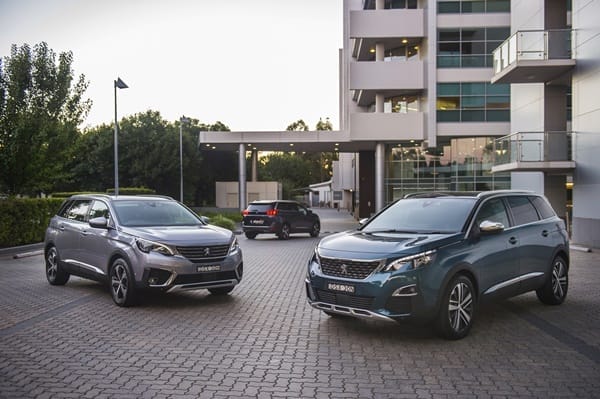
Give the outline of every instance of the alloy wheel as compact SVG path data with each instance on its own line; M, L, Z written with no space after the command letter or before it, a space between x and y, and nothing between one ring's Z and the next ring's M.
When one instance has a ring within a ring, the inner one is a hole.
M125 303L127 299L128 288L129 284L129 279L125 265L121 262L118 262L113 268L111 275L111 284L112 294L114 299L118 304Z
M56 248L52 247L48 251L46 259L47 263L46 270L47 276L49 281L54 281L56 278L58 270L58 261L57 252Z
M561 258L557 258L554 263L552 271L552 290L556 298L563 298L566 294L568 282L567 271L566 267Z
M448 309L449 322L451 327L455 332L459 332L469 327L470 325L473 313L473 296L470 287L463 282L458 282L453 288L449 298Z

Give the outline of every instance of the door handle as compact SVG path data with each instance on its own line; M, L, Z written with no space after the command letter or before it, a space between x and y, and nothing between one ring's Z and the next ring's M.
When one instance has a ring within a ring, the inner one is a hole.
M65 226L64 224L60 224L59 227L60 230L63 231L65 230Z
M542 236L544 237L548 237L549 233L547 230L543 230L542 232Z
M86 230L82 230L81 233L83 236L86 236L90 233Z
M515 245L513 244L517 244L518 240L514 237L512 237L509 239L509 243Z

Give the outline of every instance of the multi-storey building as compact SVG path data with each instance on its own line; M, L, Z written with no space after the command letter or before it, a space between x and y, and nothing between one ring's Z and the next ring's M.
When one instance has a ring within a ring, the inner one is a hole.
M262 132L257 134L238 132L224 136L219 133L201 132L200 145L217 142L240 151L240 205L245 202L245 152L250 149L310 151L335 151L352 154L356 177L351 190L360 217L368 216L392 201L414 191L441 190L463 191L512 188L525 188L546 194L559 214L571 224L574 242L600 248L600 208L595 202L600 196L600 163L594 158L600 146L600 102L594 94L600 90L600 0L540 0L343 0L343 48L340 52L340 132Z

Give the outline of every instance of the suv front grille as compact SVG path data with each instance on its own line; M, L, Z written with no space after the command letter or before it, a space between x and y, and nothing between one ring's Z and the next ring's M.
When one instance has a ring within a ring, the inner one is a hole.
M317 289L316 292L317 300L328 304L340 306L345 306L360 309L370 309L373 303L374 298L372 297L355 296L351 295L338 293Z
M178 252L189 260L195 263L213 262L223 260L227 256L229 249L230 245L221 245L217 246L208 246L186 247L177 247Z
M380 261L370 261L366 262L340 259L322 258L320 260L322 270L324 274L332 276L353 279L363 279L367 277L377 269L380 265Z

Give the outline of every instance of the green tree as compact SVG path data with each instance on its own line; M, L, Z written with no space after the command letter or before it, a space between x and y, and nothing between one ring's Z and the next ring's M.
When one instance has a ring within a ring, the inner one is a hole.
M180 170L179 145L179 121L172 123L163 119L159 112L151 110L123 118L119 123L119 182L121 187L146 187L154 189L158 193L179 199ZM82 191L103 191L114 186L114 125L102 125L84 132L77 144L72 166L75 174L74 190ZM183 154L184 202L191 204L197 203L197 192L203 177L202 160L197 145L197 132L207 127L196 119L192 119L182 126Z
M295 154L289 153L272 153L260 159L259 176L259 180L270 181L277 181L282 183L282 192L283 198L291 199L295 190L305 187L314 182L309 173L310 167L310 162Z
M91 100L83 98L88 85L83 74L75 79L72 69L73 56L71 52L60 53L58 56L43 42L31 48L26 43L20 47L13 45L10 54L0 66L0 189L12 194L35 194L61 189L69 184L72 177L71 173L65 166L65 162L72 157L73 144L79 136L78 126L83 122L91 106Z
M307 124L301 119L300 119L296 121L287 126L286 130L289 131L309 131L309 128Z

